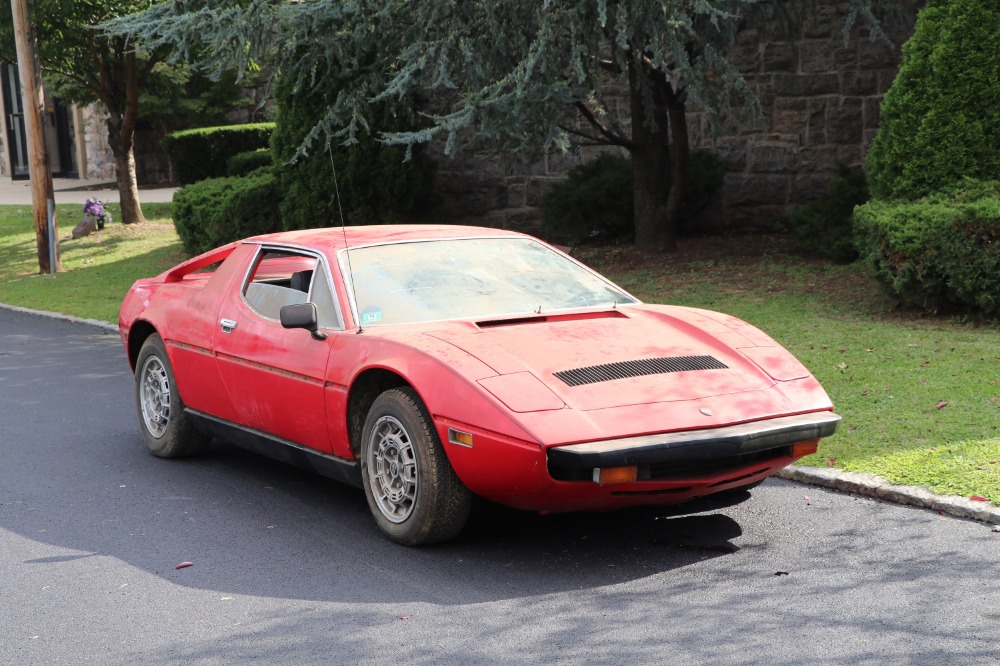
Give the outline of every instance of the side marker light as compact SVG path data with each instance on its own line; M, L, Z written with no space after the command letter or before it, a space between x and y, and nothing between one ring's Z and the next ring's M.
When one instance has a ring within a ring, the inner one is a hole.
M473 434L449 428L448 433L448 441L452 444L454 444L468 448L473 448Z

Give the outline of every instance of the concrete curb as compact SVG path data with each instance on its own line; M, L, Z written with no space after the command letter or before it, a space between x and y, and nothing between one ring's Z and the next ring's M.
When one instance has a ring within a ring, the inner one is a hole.
M37 310L4 304L0 302L0 309L26 314L70 322L76 324L84 324L103 329L104 331L118 335L119 331L118 326L110 323L98 320L76 317L59 313Z
M798 466L791 466L780 471L776 476L785 479L875 498L899 504L911 505L936 511L957 517L976 520L1000 525L1000 508L988 502L975 501L962 497L938 495L920 487L895 485L883 478L875 475L845 471L833 468L818 468Z
M938 495L920 487L895 485L876 475L843 471L835 468L817 468L792 465L775 474L779 478L856 494L899 504L910 505L933 510L952 516L1000 525L1000 508L988 502L973 501L963 497ZM116 335L120 332L117 326L106 322L8 305L0 303L0 309L93 326Z

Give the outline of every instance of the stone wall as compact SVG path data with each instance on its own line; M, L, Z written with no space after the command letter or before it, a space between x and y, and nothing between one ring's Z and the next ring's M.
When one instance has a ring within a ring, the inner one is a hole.
M85 172L80 175L88 180L105 181L115 181L115 173L114 158L108 142L108 132L106 124L106 113L101 106L94 104L81 108L82 128L76 128L83 133L85 152Z
M549 154L527 165L515 156L497 155L483 152L449 158L443 155L438 146L432 146L431 152L438 165L436 185L445 202L449 217L460 223L538 233L541 221L542 196L552 184L563 181L568 170L581 161L581 155Z
M81 113L86 159L86 179L110 182L117 180L114 157L109 144L105 110L99 104L81 108ZM140 128L136 130L134 141L137 180L140 185L160 185L171 182L168 159L161 147L162 136L157 130Z
M714 134L704 113L693 111L687 115L692 148L708 148L723 156L729 170L722 191L697 223L705 227L771 226L795 207L822 195L830 184L837 161L858 166L878 127L879 103L897 73L901 45L909 35L909 28L885 26L893 45L870 40L867 30L856 28L845 43L843 29L847 14L847 3L820 2L791 35L776 18L759 29L744 30L728 55L760 97L767 129L749 129L725 135ZM596 148L565 155L548 155L527 167L515 159L483 154L450 159L437 152L439 188L455 216L463 222L514 229L539 229L541 195L575 165L593 158ZM619 110L619 117L628 118L626 100L611 92L610 108Z
M909 28L885 26L893 45L871 40L867 30L855 28L850 39L845 42L843 32L848 7L843 3L819 4L789 41L776 19L759 30L744 30L728 55L754 89L762 103L767 128L762 131L746 131L715 137L702 113L688 114L693 146L709 148L723 156L729 170L719 206L717 223L727 226L767 225L783 217L788 210L823 195L832 179L836 162L859 166L877 129L882 96L890 87L898 69L901 45L909 37Z

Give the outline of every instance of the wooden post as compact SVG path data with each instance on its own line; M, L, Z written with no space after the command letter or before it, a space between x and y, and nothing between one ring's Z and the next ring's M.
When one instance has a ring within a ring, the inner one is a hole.
M41 273L54 273L61 269L52 178L44 137L43 121L45 108L37 39L31 19L31 11L27 0L11 0L13 23L26 126L27 143L39 266Z

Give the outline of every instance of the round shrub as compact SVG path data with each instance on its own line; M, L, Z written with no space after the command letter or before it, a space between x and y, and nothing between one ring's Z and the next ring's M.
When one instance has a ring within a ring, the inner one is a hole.
M984 179L995 178L1000 172L1000 53L995 37L1000 33L1000 4L993 0L930 0L919 14L914 35L904 46L902 62L897 76L882 102L880 126L867 155L867 171L872 194L878 198L917 199L967 177Z
M226 169L226 176L234 177L247 175L258 169L272 166L273 162L271 153L268 148L260 148L260 149L238 153L228 159Z
M261 169L246 177L206 179L182 188L175 193L173 199L173 219L178 235L188 253L195 255L242 238L281 230L279 211L280 186L273 172Z
M592 161L576 166L570 170L566 181L555 185L544 195L542 210L545 229L548 234L566 238L573 243L596 237L616 239L631 236L633 229L633 169L631 159L611 153L603 153Z
M542 212L545 229L549 235L577 243L587 239L631 239L634 232L633 168L631 159L612 153L603 153L591 161L577 166L569 171L567 180L552 187L543 198ZM690 156L688 189L685 194L684 211L679 222L681 231L687 231L691 219L711 198L723 181L726 169L720 157L711 151L695 150ZM670 181L663 183L663 188L669 188Z
M873 201L857 208L854 217L856 243L863 259L870 264L878 281L891 293L907 303L931 312L961 311L994 318L1000 315L1000 182L985 182L968 179L942 192L913 202Z

